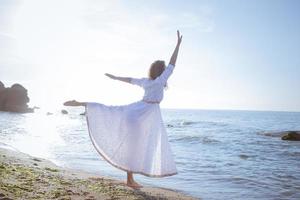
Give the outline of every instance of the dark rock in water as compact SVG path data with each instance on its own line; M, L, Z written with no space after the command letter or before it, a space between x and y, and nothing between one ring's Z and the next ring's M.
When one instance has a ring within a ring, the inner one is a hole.
M241 154L238 156L242 159L248 159L249 157L249 156L244 154Z
M0 92L1 90L1 89L5 89L5 85L0 81Z
M27 103L28 103L30 99L29 98L27 93L27 89L25 89L22 85L18 84L13 85L9 88L5 88L4 84L0 81L0 109L1 111L18 112L23 113L32 112L35 110L33 109L28 107Z
M68 114L68 112L67 111L63 109L62 111L61 109L61 113L64 114Z
M79 115L86 115L86 112L84 112Z
M4 104L5 103L6 89L3 83L0 81L0 110L3 110Z
M284 135L280 138L283 140L289 140L296 141L300 141L300 131L286 131L285 133L284 131Z

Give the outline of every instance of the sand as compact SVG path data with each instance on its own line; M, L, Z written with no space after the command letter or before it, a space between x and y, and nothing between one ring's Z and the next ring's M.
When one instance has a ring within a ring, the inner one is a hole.
M65 200L70 199L74 200L119 199L126 199L130 200L137 199L158 199L162 200L169 199L188 200L197 199L176 191L168 189L151 187L146 186L139 190L135 190L126 186L124 181L120 181L105 177L80 171L63 168L57 166L53 163L45 159L33 157L23 153L7 148L0 147L0 200L31 199L56 199Z

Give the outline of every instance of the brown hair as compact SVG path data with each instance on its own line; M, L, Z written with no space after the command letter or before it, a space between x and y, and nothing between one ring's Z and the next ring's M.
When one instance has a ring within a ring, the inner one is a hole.
M149 78L153 80L160 76L165 69L166 68L165 63L165 62L161 60L156 60L158 61L153 62L150 67L148 77L149 75Z

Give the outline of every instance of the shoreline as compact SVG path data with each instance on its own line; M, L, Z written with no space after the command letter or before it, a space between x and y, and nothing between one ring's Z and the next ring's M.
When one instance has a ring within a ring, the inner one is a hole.
M4 146L0 145L0 199L12 200L17 199L74 199L78 200L117 199L126 199L130 200L137 199L145 199L149 200L160 199L164 200L171 199L194 200L195 198L174 190L163 188L145 186L139 190L135 190L126 186L126 182L78 170L76 170L60 167L48 160L41 158L34 157L24 153L15 150L9 146Z

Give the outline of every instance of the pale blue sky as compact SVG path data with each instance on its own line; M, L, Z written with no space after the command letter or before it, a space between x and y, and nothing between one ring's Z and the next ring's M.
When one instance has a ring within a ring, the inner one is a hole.
M300 2L296 0L268 0L170 1L100 1L92 0L54 1L23 0L16 1L0 0L0 79L7 85L17 82L24 84L29 90L33 104L42 105L54 105L68 98L75 98L79 100L96 101L108 104L125 104L141 99L142 91L135 87L107 79L102 73L109 72L118 75L139 77L146 76L149 65L156 59L163 59L168 61L176 41L176 28L180 29L184 37L176 69L169 82L169 88L166 92L162 107L181 108L271 110L300 111L300 19Z

